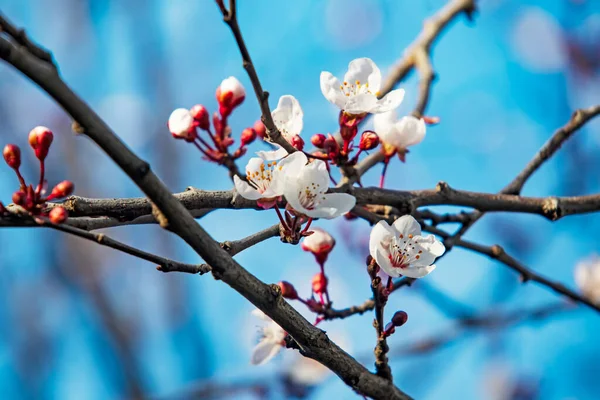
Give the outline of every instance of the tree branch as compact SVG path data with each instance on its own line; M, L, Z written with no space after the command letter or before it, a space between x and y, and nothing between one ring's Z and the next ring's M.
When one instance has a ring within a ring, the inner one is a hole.
M318 361L333 371L348 385L362 394L378 399L405 399L410 398L388 381L371 373L329 339L325 333L311 324L282 298L276 286L266 285L234 261L225 250L220 247L193 218L183 205L169 192L167 188L150 169L149 164L137 157L111 130L102 119L66 85L48 62L35 56L25 48L17 46L4 37L0 37L0 57L26 75L41 87L77 121L83 132L106 152L113 160L140 188L156 206L164 218L163 226L167 227L187 242L219 275L222 280L270 317L292 336L300 348L301 353Z

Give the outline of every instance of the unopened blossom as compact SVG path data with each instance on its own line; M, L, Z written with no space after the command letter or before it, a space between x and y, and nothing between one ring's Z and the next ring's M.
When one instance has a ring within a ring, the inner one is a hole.
M260 331L261 337L258 344L254 347L251 358L251 363L255 365L259 365L267 363L271 359L280 351L283 345L286 334L286 332L270 318L260 310L256 309L252 311L253 315L259 318L267 324L260 327Z
M297 151L281 161L279 165L283 167L285 179L284 184L284 195L288 203L296 212L312 218L320 218L331 219L343 215L354 207L356 200L354 196L343 193L332 193L326 194L330 178L325 162L316 159L307 164L308 160L304 153Z
M190 112L190 111L184 108L178 108L172 112L169 118L168 123L168 128L172 135L176 138L188 140L192 140L196 137L195 122L194 118Z
M391 227L386 221L379 221L371 230L369 245L370 254L385 273L392 277L404 276L412 278L420 278L428 274L435 269L434 260L445 252L445 246L432 235L422 236L420 224L411 215L406 215L397 219Z
M267 208L273 205L277 198L283 194L284 188L284 176L282 166L275 161L268 161L258 157L254 157L249 160L246 166L246 181L242 180L238 176L234 176L234 183L236 191L243 197L250 200L264 200L260 205Z
M325 71L321 73L320 80L321 91L327 100L337 106L347 114L359 115L369 113L382 113L397 108L401 103L404 97L404 89L399 89L393 90L386 95L382 99L378 99L382 79L380 70L372 60L368 58L359 58L350 62L342 83L331 73Z
M580 261L576 266L574 273L575 281L584 295L592 301L600 304L600 257L596 256Z
M304 251L309 251L316 257L318 264L323 264L327 259L329 254L335 245L335 239L327 232L319 228L311 228L312 234L304 238L301 247Z
M48 153L50 147L53 141L53 135L52 131L48 128L43 126L37 126L31 130L29 134L28 139L30 145L34 151L36 156L40 161L44 161Z
M243 102L246 93L244 88L237 78L231 76L223 80L216 91L216 97L223 115L228 115L232 109Z
M299 150L303 150L304 142L300 136L303 126L303 111L297 99L291 95L285 95L280 97L277 108L272 113L272 117L275 125L286 141ZM275 150L271 151L265 151L257 152L258 155L266 160L277 160L285 157L288 153L283 147L275 143L270 143L274 146Z
M408 147L418 144L424 139L426 132L426 128L425 121L412 116L405 116L398 119L395 111L390 111L385 113L379 114L374 116L374 129L383 144L382 150L386 156L390 156L397 152L402 161L404 161L404 157L407 152Z

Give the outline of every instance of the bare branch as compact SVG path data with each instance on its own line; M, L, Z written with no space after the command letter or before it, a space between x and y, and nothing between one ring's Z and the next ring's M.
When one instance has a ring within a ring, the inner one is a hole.
M293 337L300 348L301 353L322 363L338 375L345 383L360 393L378 399L406 399L410 398L390 382L371 373L327 337L323 331L315 327L303 317L281 297L278 287L266 285L233 260L230 255L215 242L193 218L183 205L170 193L167 188L150 169L149 164L139 158L121 142L104 121L65 84L48 62L35 56L22 47L17 46L5 38L0 37L0 57L26 75L42 88L74 118L84 133L104 150L115 162L144 192L164 217L164 225L183 239L211 266L221 279L276 322Z

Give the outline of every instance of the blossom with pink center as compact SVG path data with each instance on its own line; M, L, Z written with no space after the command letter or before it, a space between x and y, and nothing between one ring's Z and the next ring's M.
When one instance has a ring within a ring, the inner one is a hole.
M242 180L238 176L234 176L234 183L236 191L243 197L250 200L258 200L258 204L264 208L269 208L273 206L279 196L283 195L284 183L283 167L275 161L267 161L258 157L254 157L249 160L246 168L246 181Z
M434 260L445 252L445 246L432 235L422 236L420 224L411 215L406 215L397 219L391 227L386 221L379 221L371 230L369 246L370 253L382 270L388 275L392 277L404 276L412 278L420 278L427 275L435 269Z

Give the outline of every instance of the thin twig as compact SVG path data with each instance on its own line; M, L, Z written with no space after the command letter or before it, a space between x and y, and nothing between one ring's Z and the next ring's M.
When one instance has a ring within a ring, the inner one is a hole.
M228 11L223 7L219 7L223 15L223 20L230 28L233 34L241 54L243 62L243 66L246 71L251 82L261 110L262 116L262 121L266 128L268 137L271 141L280 145L286 149L290 154L296 150L290 143L288 143L279 131L272 117L268 101L269 97L269 93L263 90L261 83L254 66L250 55L242 35L237 18L237 9L235 0L230 0Z

